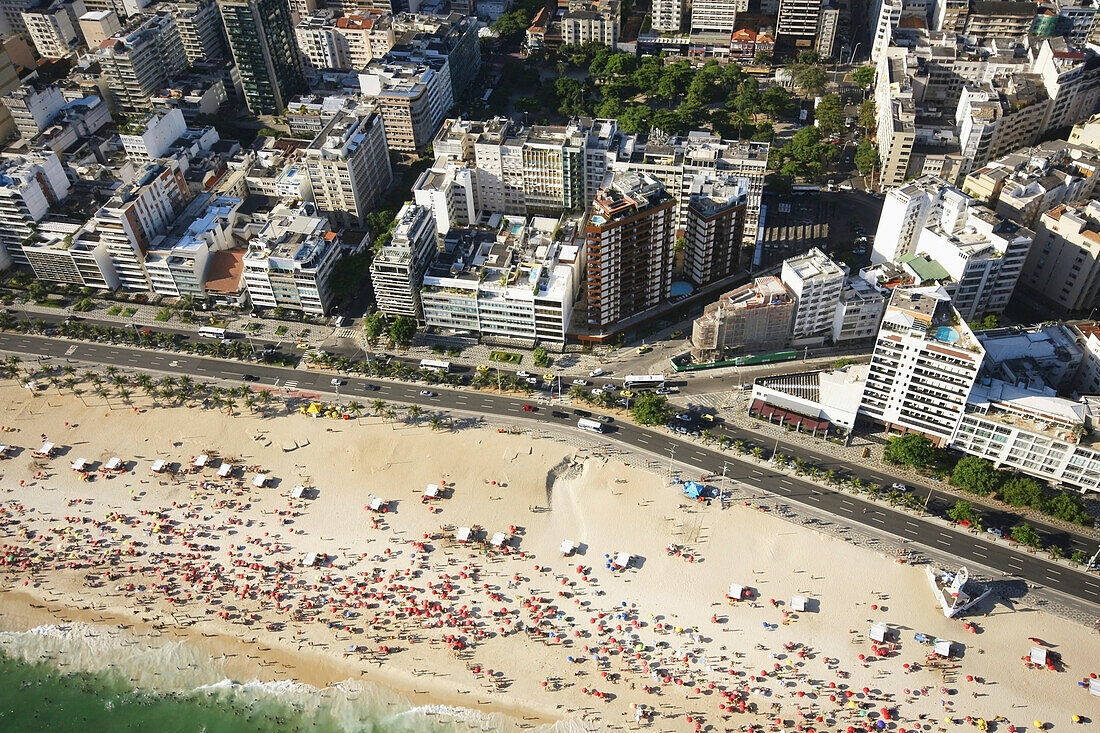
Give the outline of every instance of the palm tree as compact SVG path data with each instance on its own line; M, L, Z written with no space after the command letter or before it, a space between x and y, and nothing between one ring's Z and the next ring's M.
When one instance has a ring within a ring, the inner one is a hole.
M177 383L181 390L191 391L191 389L194 383L192 378L188 375L183 375L179 378Z
M392 408L387 408L383 415L383 419L391 421L391 422L396 420L396 411Z
M95 394L102 398L106 402L108 407L113 410L109 400L109 391L104 387L99 387L95 392Z
M363 411L364 407L361 403L356 400L350 400L346 407L347 411L356 418L360 417Z
M124 386L120 386L118 389L118 395L125 403L130 404L131 390Z
M123 387L127 384L128 380L124 375L116 373L116 374L111 375L111 383L114 387L119 388Z
M715 440L715 435L713 431L709 429L704 429L701 434L701 437L705 445L711 444Z
M0 329L5 331L11 328L15 322L15 317L5 310L6 311L0 311Z
M1046 549L1050 558L1055 559L1061 559L1064 555L1064 551L1062 547L1057 545L1051 544Z
M83 379L97 387L101 384L102 380L100 375L97 371L89 370L83 371Z
M76 373L76 368L70 364L64 364L61 369L63 375L67 377L73 377Z
M113 378L119 373L119 369L113 365L108 365L104 371L108 378Z
M254 409L257 401L256 395L250 392L249 394L245 395L244 400L246 406L249 410L250 413L254 413Z
M372 404L372 409L375 415L379 416L385 411L386 407L386 402L380 399L375 399Z
M83 390L74 388L73 391L74 396L78 397L81 401L84 406L87 407L87 404L83 396Z
M408 416L414 423L417 422L422 413L422 408L418 405L414 404L409 406L408 411Z
M439 415L433 413L429 418L428 422L430 427L433 431L441 429L442 425L442 421Z
M75 387L79 380L74 376L67 376L63 381L64 386L71 391L75 391Z
M267 390L263 390L259 392L259 400L261 405L266 407L273 400L271 393Z
M222 404L226 409L228 415L233 415L237 404L236 400L231 396L227 396L224 400Z

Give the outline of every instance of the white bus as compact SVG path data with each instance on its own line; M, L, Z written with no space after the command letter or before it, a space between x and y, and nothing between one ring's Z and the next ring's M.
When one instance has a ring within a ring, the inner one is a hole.
M436 370L442 373L448 373L451 366L449 362L426 359L420 361L419 368L426 370Z
M198 332L199 336L218 339L226 339L226 330L222 328L204 326L199 328Z
M657 389L661 388L665 386L665 377L662 375L629 375L623 378L623 389L644 389L648 388Z
M604 424L598 421L584 418L578 419L577 427L580 429L592 432L600 433L604 433Z

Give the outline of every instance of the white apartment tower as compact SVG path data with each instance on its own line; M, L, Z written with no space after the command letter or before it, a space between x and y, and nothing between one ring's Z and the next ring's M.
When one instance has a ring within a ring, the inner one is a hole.
M4 96L3 103L11 113L14 122L22 138L29 141L45 129L68 102L56 85L40 86L32 84L25 84Z
M350 225L361 224L364 216L371 210L392 181L392 172L382 118L372 110L357 114L341 109L302 152L304 162L317 208L339 223Z
M115 110L130 113L150 108L149 98L175 76L187 68L188 63L175 19L171 13L163 12L150 17L135 28L123 32L101 45L97 54L110 93L109 100Z
M1021 283L1036 298L1059 315L1088 312L1100 305L1100 203L1094 200L1086 203L1062 204L1043 214L1040 218L1032 247L1021 276Z
M813 248L803 255L787 259L782 263L781 280L795 298L796 305L791 334L794 339L815 336L823 336L830 333L843 288L845 277L844 271L831 259L819 249Z
M921 288L898 287L894 291L880 326L859 409L861 415L886 426L888 430L924 435L938 445L944 445L955 432L977 378L985 350L950 303L948 295L939 287Z
M684 0L652 0L651 7L651 26L654 31L660 33L679 33L682 24Z
M408 316L424 322L420 294L424 274L436 251L436 227L430 210L422 206L406 203L398 212L392 238L375 256L370 267L372 284L379 311L391 316Z
M13 262L17 264L29 264L22 250L22 240L32 236L35 226L51 209L68 195L70 185L64 169L57 155L51 151L34 151L21 156L14 156L0 159L0 269L7 269Z
M912 254L922 230L928 221L944 218L945 222L956 220L963 214L971 199L952 187L944 180L934 176L923 176L888 192L884 200L871 257L872 264L895 262L903 256Z
M201 60L215 62L229 58L228 42L221 15L215 0L192 0L188 2L181 2L175 5L177 26L187 60L191 64Z
M736 28L736 20L738 9L738 3L733 0L693 0L691 7L691 33L721 33L730 36Z
M51 59L64 57L73 52L82 39L77 18L85 12L82 0L66 2L56 0L50 4L26 11L22 14L29 36L40 56Z

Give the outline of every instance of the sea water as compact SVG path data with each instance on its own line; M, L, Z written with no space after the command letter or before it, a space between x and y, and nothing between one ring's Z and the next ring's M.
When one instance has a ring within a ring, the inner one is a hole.
M159 643L155 639L131 636L113 628L71 624L42 626L28 631L0 632L0 731L28 731L90 733L98 731L156 731L166 733L223 733L309 731L320 733L387 733L515 730L517 721L464 709L444 706L415 706L377 687L352 681L320 689L292 682L234 682L223 677L218 659L211 659L182 642ZM573 726L566 724L543 730L565 730Z

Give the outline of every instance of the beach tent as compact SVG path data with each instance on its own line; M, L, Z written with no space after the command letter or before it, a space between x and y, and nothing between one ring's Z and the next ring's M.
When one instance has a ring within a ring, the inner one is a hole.
M205 454L201 454L194 458L192 465L195 468L201 469L204 468L207 462L209 457Z
M166 467L166 461L162 459L158 459L153 463L151 467L151 471L155 473L159 473L164 471Z
M0 458L5 457L8 451L8 445L0 443Z
M490 541L492 545L499 548L503 546L507 538L505 533L497 531L493 536Z
M43 456L51 456L55 448L55 444L51 442L45 442L37 452L36 450L36 455Z
M317 564L319 559L317 553L310 552L305 555L303 562L305 566L309 567L313 566Z
M385 503L383 500L377 497L373 497L369 503L369 509L374 512L379 512L383 510Z
M439 497L439 486L435 484L428 484L424 492L423 496L428 499L433 499Z
M266 484L267 480L266 475L262 474L258 474L253 478L252 484L254 487L261 488Z
M71 466L72 470L79 472L83 472L87 469L88 465L88 461L83 458L78 458L73 462Z
M873 641L882 642L887 641L890 631L887 625L883 622L878 622L872 626L869 632L869 636Z
M1090 694L1095 696L1100 697L1100 679L1095 678L1091 678L1089 682L1089 690Z
M1036 664L1045 666L1047 662L1047 651L1039 646L1033 646L1030 652L1030 661Z
M701 485L693 481L688 481L683 485L682 490L685 495L691 498L696 499L700 498L703 492L704 486Z
M233 470L233 465L229 463L222 463L217 472L217 476L221 478L228 478Z
M744 589L742 585L735 583L731 583L727 593L727 598L734 600L739 600L743 597Z
M632 558L631 553L621 552L616 555L613 565L616 569L624 569L630 566Z
M455 535L458 542L465 542L469 541L471 536L471 532L470 528L466 527L459 527Z
M299 485L292 488L290 494L292 498L299 499L303 497L305 490L304 486Z
M798 595L793 596L790 604L793 610L803 612L806 610L807 600L804 596Z
M306 412L311 415L318 416L323 410L323 405L320 403L314 402L307 408Z
M934 651L937 655L948 659L951 656L952 642L948 640L936 639L934 645Z
M107 460L103 466L104 469L109 471L122 470L122 463L120 457L114 456Z
M564 539L561 543L559 547L560 552L565 556L571 556L576 549L576 544L572 541L568 539Z

